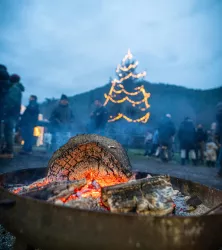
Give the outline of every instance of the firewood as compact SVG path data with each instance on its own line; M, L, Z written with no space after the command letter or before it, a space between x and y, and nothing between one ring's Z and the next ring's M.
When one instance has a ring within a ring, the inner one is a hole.
M67 181L57 182L53 182L48 184L42 188L41 189L35 188L26 192L20 194L20 195L25 196L27 196L38 199L52 201L60 197L69 195L73 194L75 189L78 189L86 185L86 179L81 179L83 180Z
M145 178L143 179L130 181L126 183L106 187L102 188L102 201L106 206L110 208L111 212L120 212L124 213L129 212L135 212L139 214L143 214L158 215L160 216L171 213L173 210L173 201L172 199L173 191L169 176L157 176L159 177Z
M121 145L115 141L108 138L97 135L77 135L69 140L68 143L63 146L58 150L54 154L49 162L48 167L48 171L47 178L53 181L64 178L69 180L86 178L91 181L95 180L102 186L111 185L128 181L132 175L130 162L127 155L125 151Z
M102 207L101 207L99 203L99 199L95 199L90 197L88 198L80 198L75 200L71 200L65 203L64 206L66 206L74 208L90 210L103 210L107 211Z

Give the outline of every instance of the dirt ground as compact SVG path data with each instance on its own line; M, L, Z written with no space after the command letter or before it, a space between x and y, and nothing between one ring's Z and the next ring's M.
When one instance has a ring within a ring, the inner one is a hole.
M130 154L130 158L133 170L146 172L150 173L161 174L168 174L172 176L178 177L190 180L214 187L218 189L222 189L222 179L216 177L217 172L217 168L210 168L202 166L182 166L176 162L164 163L161 162L156 159L148 159L142 156ZM13 171L21 169L31 168L46 167L49 159L50 159L50 155L45 153L42 151L35 151L32 156L28 156L16 155L14 159L0 159L0 173L4 173Z

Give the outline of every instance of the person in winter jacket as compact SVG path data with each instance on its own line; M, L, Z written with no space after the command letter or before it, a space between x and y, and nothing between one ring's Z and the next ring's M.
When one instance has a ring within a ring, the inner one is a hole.
M219 169L218 176L222 178L222 102L218 103L218 104L216 108L216 119L217 123L216 128L216 138L218 142L220 148L219 152L218 161Z
M24 91L24 87L23 86L20 82L20 78L18 75L14 74L10 76L10 87L5 95L4 106L4 143L5 143L4 147L2 151L2 155L0 155L0 157L8 158L12 158L13 156L13 130L14 130L20 114L21 103L22 99L22 92Z
M0 64L0 152L1 152L4 146L3 133L3 128L4 110L5 106L4 102L5 100L5 96L10 86L9 75L8 71L7 70L6 66Z
M5 101L6 95L11 85L10 84L10 77L8 72L6 66L0 64L0 123L2 122L4 118L5 108ZM1 132L2 134L2 131Z
M173 138L176 132L175 126L173 122L172 121L171 116L170 114L166 114L164 118L162 120L158 129L159 133L159 141L160 147L165 146L163 147L167 147L169 161L171 159L172 149Z
M26 108L22 116L21 117L20 125L21 129L22 137L24 141L23 150L21 153L22 154L31 154L32 152L32 148L34 139L33 137L34 127L37 125L39 113L39 106L37 102L37 98L35 95L31 95L29 99L29 104Z
M178 137L180 142L181 154L181 164L184 165L185 165L186 160L189 155L192 160L194 165L196 165L196 159L195 146L196 132L195 127L192 120L188 117L186 117L184 121L181 124L178 133Z
M74 116L72 111L69 105L69 101L67 96L63 94L60 99L59 103L52 112L51 115L50 119L52 136L52 150L54 151L67 142L71 136L71 132L74 119Z
M197 126L196 135L196 151L197 161L198 161L202 164L204 164L204 158L205 144L207 137L207 135L203 128L202 124L200 124Z
M91 127L92 131L99 134L103 134L108 120L108 112L106 108L103 105L100 100L95 100L95 102L94 103L96 108L95 109L91 114L90 116L91 118Z

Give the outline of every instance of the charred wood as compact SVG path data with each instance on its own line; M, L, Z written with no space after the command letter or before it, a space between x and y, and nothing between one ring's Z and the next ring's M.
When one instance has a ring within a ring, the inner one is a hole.
M69 181L55 182L50 183L43 187L39 189L40 188L35 188L22 193L19 195L26 196L27 196L38 199L52 201L61 197L65 197L68 195L69 195L73 194L75 189L78 189L86 185L86 179L82 179L82 180Z
M157 176L159 177L147 178L130 181L130 182L102 188L102 201L106 206L110 208L111 212L123 212L121 213L134 212L141 214L158 215L160 216L172 213L174 208L174 204L172 199L173 191L172 186L170 182L170 178L167 176Z

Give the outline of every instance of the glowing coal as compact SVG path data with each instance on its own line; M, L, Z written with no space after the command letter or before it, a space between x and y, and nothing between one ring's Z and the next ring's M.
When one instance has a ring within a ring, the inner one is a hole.
M174 193L169 176L162 176L152 177L148 175L145 179L135 180L135 176L131 171L130 163L127 154L120 144L110 139L96 135L80 135L73 138L65 145L55 152L48 164L48 171L46 177L29 185L10 190L17 194L47 201L57 205L63 205L75 208L98 210L105 210L113 212L124 213L132 212L140 214L161 216L172 214L175 210Z

